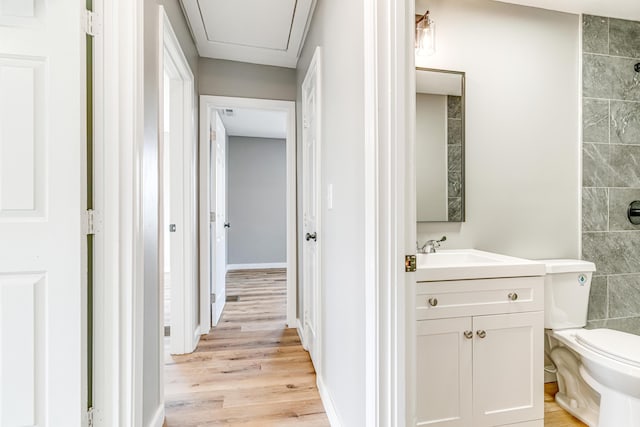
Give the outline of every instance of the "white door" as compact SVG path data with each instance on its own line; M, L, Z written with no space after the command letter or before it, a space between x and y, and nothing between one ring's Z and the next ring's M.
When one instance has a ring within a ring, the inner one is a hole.
M542 419L544 415L543 368L543 312L522 313L474 317L473 326L476 333L474 337L473 361L474 381L473 387L474 415L474 425L479 427L512 424L529 420Z
M436 425L440 427L468 427L472 425L472 356L473 338L471 317L417 321L416 353L416 426Z
M212 167L214 180L211 184L214 193L212 200L215 200L215 222L212 224L214 229L212 239L214 246L213 254L214 262L212 270L214 285L215 302L213 304L213 322L214 326L217 324L223 311L226 299L226 266L227 268L226 234L228 225L226 221L226 131L218 113L216 111L215 116L216 127L215 136L211 149L213 165Z
M83 275L82 260L85 255L82 249L81 212L83 144L85 62L81 60L85 36L80 24L84 1L2 0L0 7L0 426L80 426L85 397L81 391L84 382L82 354L87 354L82 337Z
M320 61L319 50L317 48L302 85L303 146L303 190L303 243L303 327L304 342L311 356L316 370L321 369L320 358L320 345L319 338L321 297L320 292L320 234L320 98Z

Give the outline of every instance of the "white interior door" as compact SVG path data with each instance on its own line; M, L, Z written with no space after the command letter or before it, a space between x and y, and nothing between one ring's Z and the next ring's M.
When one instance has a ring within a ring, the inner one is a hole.
M87 397L83 394L82 354L87 354L83 344L82 285L86 273L82 267L81 201L82 185L84 102L84 35L81 18L84 2L69 0L46 2L42 0L1 0L0 8L0 426L79 426Z
M227 257L226 232L227 228L226 219L226 132L222 121L218 113L215 111L215 120L216 126L215 137L211 150L214 164L213 169L215 179L211 186L214 190L215 210L214 235L212 240L214 243L214 264L213 270L215 302L213 304L213 325L217 324L223 311L226 299L226 275Z
M302 87L303 143L303 258L303 315L304 341L313 361L317 371L321 368L320 361L320 291L320 179L320 102L319 71L320 63L319 50L316 50L304 80Z

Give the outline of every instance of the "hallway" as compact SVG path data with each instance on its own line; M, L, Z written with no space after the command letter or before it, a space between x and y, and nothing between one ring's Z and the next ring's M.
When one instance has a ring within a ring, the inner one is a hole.
M172 356L165 350L165 373L166 427L186 427L222 425L263 426L329 426L315 383L315 372L308 354L302 347L296 329L285 327L286 311L286 269L232 271L227 274L227 303L219 324L210 334L203 336L195 352L189 355Z

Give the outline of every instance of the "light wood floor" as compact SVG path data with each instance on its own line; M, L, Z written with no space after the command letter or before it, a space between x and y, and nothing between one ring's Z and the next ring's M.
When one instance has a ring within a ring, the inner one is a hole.
M165 355L165 375L166 427L187 427L224 425L247 426L329 426L315 383L315 372L307 352L302 348L296 330L286 328L286 278L285 269L229 272L227 279L227 302L220 323L210 334L203 336L195 353L182 356Z
M545 421L544 423L545 427L553 427L586 426L586 425L565 411L555 403L554 397L557 390L557 383L545 383Z

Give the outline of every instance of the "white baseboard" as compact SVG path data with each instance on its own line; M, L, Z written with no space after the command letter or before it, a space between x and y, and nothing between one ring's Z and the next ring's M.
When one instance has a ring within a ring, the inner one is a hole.
M306 345L306 341L304 333L304 329L300 319L298 317L297 322L297 328L296 326L297 332L299 337L303 348L307 351L308 351L308 349Z
M283 262L281 263L265 263L243 264L227 264L227 271L237 270L264 269L287 268L287 262Z
M325 386L320 375L316 373L316 381L320 396L328 419L330 423L331 427L342 427L342 424L338 416L329 392Z
M163 402L158 408L153 418L149 424L148 427L162 427L164 423L165 413L164 403Z

